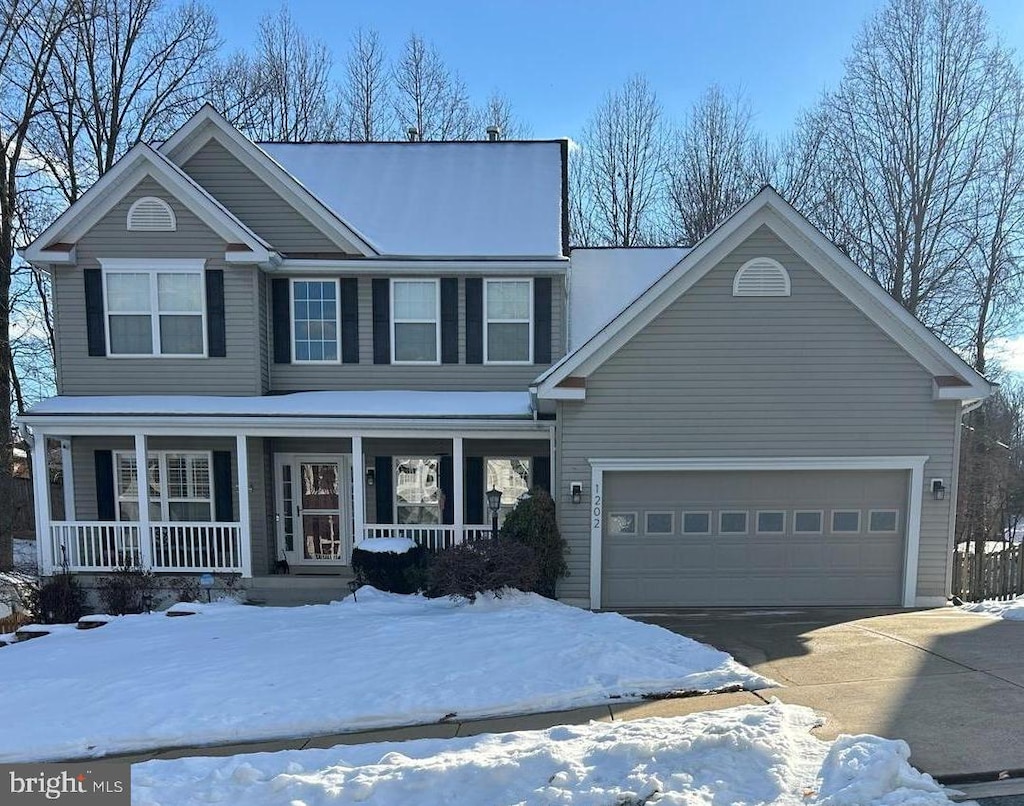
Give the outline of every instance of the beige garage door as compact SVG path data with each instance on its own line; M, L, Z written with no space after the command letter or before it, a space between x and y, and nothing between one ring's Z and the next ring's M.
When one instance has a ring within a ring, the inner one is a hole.
M602 607L609 608L664 606L889 605L901 604L905 539L907 473L903 471L673 471L665 472L606 472L603 545L602 550Z

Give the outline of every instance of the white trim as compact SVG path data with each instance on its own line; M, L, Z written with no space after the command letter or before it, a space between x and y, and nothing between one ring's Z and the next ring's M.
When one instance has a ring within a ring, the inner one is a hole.
M67 209L24 250L24 258L31 263L48 263L56 253L46 248L54 242L75 242L84 235L146 177L151 177L228 243L240 242L249 248L248 262L263 264L270 262L274 254L269 244L257 235L173 163L146 145L140 143L135 146L107 172L76 202ZM70 258L52 262L70 263Z
M351 474L353 506L353 546L362 539L365 533L366 517L366 480L365 459L362 436L356 435L351 438L351 461L352 469Z
M456 545L462 543L464 534L465 520L464 502L465 498L464 442L463 437L457 436L452 438L453 490L453 512L454 540ZM484 463L486 473L486 457Z
M135 433L134 438L134 450L136 462L138 516L139 532L139 559L142 569L149 569L153 567L152 546L152 537L150 525L148 473L148 460L147 437L145 433ZM115 502L115 521L120 521L120 496L118 493ZM115 491L117 487L119 476L115 452L114 455ZM165 476L161 467L160 478L163 486ZM212 465L211 467L211 516L212 512ZM161 499L166 500L162 494Z
M510 366L532 365L534 361L534 321L535 317L534 304L534 282L532 277L517 277L497 278L489 277L483 279L483 299L482 303L483 311L483 365ZM510 283L513 282L526 282L528 289L528 304L529 312L527 320L517 319L494 319L495 324L526 324L528 331L528 358L521 360L500 361L488 359L488 328L491 320L488 314L488 284L493 283Z
M915 607L916 599L922 504L924 495L924 468L929 456L912 456L808 457L678 458L674 459L654 458L643 459L593 458L589 460L592 470L592 492L596 502L592 505L590 537L590 600L592 609L601 609L602 544L602 513L604 472L617 471L708 470L908 470L906 541L902 603L904 607Z
M862 530L863 521L861 509L844 508L830 509L829 535L837 535L860 534ZM857 528L853 529L837 529L835 523L835 516L838 514L855 514L857 517Z
M825 511L821 509L793 509L792 529L793 535L820 535L824 534L824 523ZM819 523L819 528L816 530L799 530L796 528L797 516L804 514L814 514L818 515Z
M782 535L786 533L787 514L787 510L771 509L764 510L755 510L754 531L755 535ZM760 516L763 514L781 514L783 519L781 530L765 531L761 530L760 525Z
M132 232L177 232L176 216L170 204L160 197L154 196L142 196L130 205L126 218L126 230ZM156 226L133 224L133 217L138 209L143 204L147 204L159 206L162 212L169 218L169 226Z
M717 526L717 534L721 536L742 536L749 535L751 526L750 522L749 511L736 509L724 509L718 511ZM736 530L725 530L723 526L723 518L728 515L744 515L744 528L742 531Z
M383 271L390 275L422 275L426 272L456 273L462 275L484 275L497 271L507 271L519 273L527 271L534 275L565 275L569 266L569 259L564 257L547 259L468 259L457 255L447 258L438 257L426 259L408 258L361 258L340 260L322 259L284 258L276 265L269 268L268 273L286 273L295 272L336 275L340 272L351 274L380 275Z
M390 347L390 364L400 366L437 366L441 364L441 298L440 278L416 278L410 277L399 279L391 278L389 289ZM397 320L395 314L395 288L397 284L412 284L410 283L433 284L435 291L435 319L431 321L426 319L407 319ZM396 360L397 340L397 324L435 324L435 360Z
M236 434L236 453L238 501L238 520L240 524L241 534L240 544L241 576L245 578L252 578L252 554L251 521L249 485L247 437L243 434ZM215 481L213 471L212 454L210 464L210 479L211 497L215 496ZM211 501L211 515L215 516L215 501Z
M41 575L48 575L54 572L61 558L56 558L53 553L53 537L51 532L50 499L47 447L47 435L40 431L35 432L32 447L32 464L31 469L34 498L36 543L38 550L37 558Z
M791 297L791 281L789 273L781 263L769 257L758 257L747 261L738 269L734 276L732 291L733 297ZM754 270L763 268L773 269L783 280L783 289L781 293L773 292L742 290L741 284L745 275Z
M329 279L317 277L290 277L289 282L289 307L291 363L301 365L337 365L342 363L342 343L341 298L340 278ZM316 283L326 285L333 282L335 289L336 359L331 360L327 359L296 359L296 330L297 318L295 314L295 307L297 303L295 292L295 282Z
M671 269L584 344L552 366L535 380L539 396L546 397L559 382L574 374L587 375L599 366L713 268L731 251L762 226L767 226L933 375L954 374L971 384L960 389L964 399L984 398L992 393L993 386L895 301L770 187L765 188L695 246Z
M113 359L203 359L208 357L208 315L206 303L205 259L99 258L103 288L103 309L106 350L106 357ZM196 274L200 281L200 311L162 311L159 305L159 287L158 274ZM150 308L146 310L112 312L109 308L108 278L112 274L146 274L150 276L149 285ZM199 316L201 320L202 352L198 353L165 353L161 351L161 315L178 316ZM148 315L150 319L152 353L113 353L110 329L110 317L115 316L141 316Z
M713 524L713 511L709 509L704 510L683 510L680 522L680 534L683 536L705 536L713 534L712 526ZM686 515L704 515L707 519L707 530L702 532L686 531Z
M878 509L869 509L867 521L867 533L870 534L890 535L899 533L899 525L900 511L896 508L882 508ZM873 529L871 524L872 516L877 513L892 513L894 516L894 525L893 529L885 529L881 530Z
M181 166L213 137L244 165L331 240L346 251L354 251L364 256L379 254L379 250L373 243L324 204L280 164L226 121L208 102L167 140L160 147L160 153Z
M675 535L675 512L671 510L651 510L649 511L644 511L643 532L644 535L659 536L670 536ZM668 531L653 531L649 529L648 520L651 515L660 516L669 515L670 523Z

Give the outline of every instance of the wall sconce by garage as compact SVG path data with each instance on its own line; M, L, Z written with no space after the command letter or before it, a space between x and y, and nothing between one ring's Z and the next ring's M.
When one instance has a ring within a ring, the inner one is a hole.
M946 489L942 479L931 479L931 490L934 500L944 500Z
M375 468L367 468L365 472L366 482L367 486L373 487L375 483Z
M580 504L582 500L583 485L579 482L572 482L570 485L570 496L572 504Z

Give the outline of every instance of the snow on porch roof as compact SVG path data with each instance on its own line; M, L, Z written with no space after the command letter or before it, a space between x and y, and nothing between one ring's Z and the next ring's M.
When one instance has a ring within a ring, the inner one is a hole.
M464 418L532 418L530 399L528 392L478 392L388 391L329 391L303 392L258 397L182 395L126 396L57 396L41 402L30 409L26 416L164 416L254 417Z
M331 210L390 256L453 257L562 257L562 144L556 141L524 142L368 143L258 143L260 147Z

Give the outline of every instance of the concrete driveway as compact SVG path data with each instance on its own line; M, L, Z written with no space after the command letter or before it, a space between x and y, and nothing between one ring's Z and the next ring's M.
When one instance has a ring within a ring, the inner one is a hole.
M780 683L784 687L759 693L787 702L807 705L827 714L827 722L819 731L821 738L832 738L841 733L869 733L908 741L915 766L941 778L1024 768L1024 622L1005 621L969 614L950 608L915 612L828 608L804 609L686 611L630 613L626 615L664 627L728 651L741 662Z

